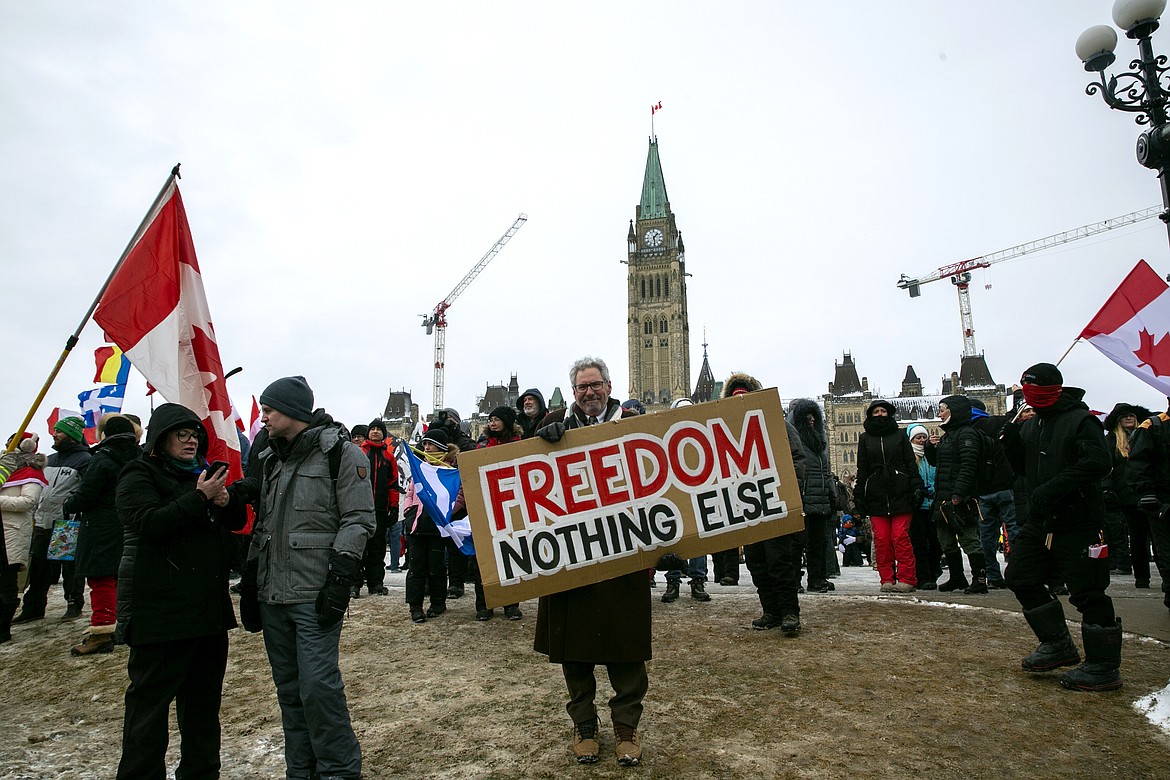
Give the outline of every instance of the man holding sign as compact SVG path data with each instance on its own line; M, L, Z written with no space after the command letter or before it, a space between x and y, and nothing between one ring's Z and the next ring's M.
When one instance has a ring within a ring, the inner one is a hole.
M608 580L543 597L539 601L534 650L548 656L550 663L561 663L570 698L566 708L574 723L573 751L579 763L594 763L599 759L598 718L594 700L596 692L595 664L605 664L615 695L609 702L616 739L616 753L619 765L630 766L640 763L641 749L637 731L649 682L645 662L651 659L651 605L648 576L642 570ZM609 371L603 360L587 357L576 361L569 372L574 401L561 421L553 421L538 429L537 436L556 444L568 430L621 418L626 411L612 397Z
M562 666L570 698L567 708L575 728L572 751L580 763L595 763L599 753L594 665L605 664L616 694L610 701L618 762L628 766L641 762L637 729L648 684L645 662L651 658L649 569L683 569L686 559L802 530L800 494L779 395L772 389L647 416L628 416L612 398L609 374L603 361L584 357L569 372L575 401L565 412L548 416L532 440L462 454L459 466L488 606L497 606L540 596L535 649Z

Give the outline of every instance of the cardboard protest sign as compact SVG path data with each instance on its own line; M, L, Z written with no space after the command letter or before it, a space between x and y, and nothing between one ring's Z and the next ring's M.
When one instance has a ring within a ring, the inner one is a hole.
M778 393L770 389L713 402L571 430L554 446L538 438L460 454L459 466L487 604L494 607L597 582L653 566L666 551L688 558L803 530L800 497Z

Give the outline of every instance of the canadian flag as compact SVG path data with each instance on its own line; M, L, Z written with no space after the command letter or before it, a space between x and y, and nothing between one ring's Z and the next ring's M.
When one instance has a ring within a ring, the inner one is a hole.
M1124 280L1082 332L1080 336L1124 369L1166 395L1170 397L1170 286L1142 259Z
M223 460L229 464L229 482L242 476L240 447L218 347L190 229L174 175L144 222L145 227L111 280L94 313L94 320L104 329L107 339L118 346L150 384L167 400L188 407L201 418L209 437L208 461Z
M46 421L50 435L51 436L54 430L54 427L59 420L70 417L76 417L84 420L84 416L81 412L55 407Z
M256 397L252 395L252 406L250 422L250 426L248 432L248 437L250 441L254 441L257 435L263 427L260 411Z

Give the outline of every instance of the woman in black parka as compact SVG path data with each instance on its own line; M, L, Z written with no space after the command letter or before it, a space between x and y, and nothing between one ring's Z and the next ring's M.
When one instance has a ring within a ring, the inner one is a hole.
M229 593L230 531L242 528L246 518L242 503L226 491L226 469L211 475L207 469L208 437L198 416L184 406L168 403L157 407L149 422L144 457L127 465L118 480L116 505L124 530L125 545L119 571L117 602L117 637L130 646L122 750L117 779L164 778L170 702L174 701L182 744L177 778L218 778L220 743L219 710L228 649L227 631L237 625Z
M874 543L875 561L880 576L882 592L913 592L917 586L916 565L909 536L909 528L914 509L920 504L925 491L911 444L896 423L894 406L885 400L876 400L867 407L863 430L858 443L858 476L854 496L855 503L861 512L870 516Z

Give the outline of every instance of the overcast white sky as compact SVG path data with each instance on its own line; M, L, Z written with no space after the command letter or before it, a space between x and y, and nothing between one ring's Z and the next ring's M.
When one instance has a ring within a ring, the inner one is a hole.
M466 414L486 386L518 373L520 386L565 387L567 366L581 354L599 354L612 366L616 396L627 396L625 236L640 195L653 102L664 102L656 124L668 193L686 242L693 373L697 377L705 328L715 376L746 369L787 397L823 394L843 351L850 350L872 388L894 395L910 362L931 393L958 364L962 346L955 291L942 280L911 301L896 279L1159 203L1158 180L1133 157L1138 125L1083 92L1089 80L1072 49L1084 27L1111 21L1108 0L841 3L839 15L808 2L381 3L72 2L0 5L0 252L4 274L0 303L8 322L0 408L9 430L16 427L175 161L183 163L183 192L225 366L246 368L228 384L242 410L274 377L303 373L323 406L349 424L381 412L389 390L408 389L426 413L431 409L433 346L418 318L444 297L523 210L530 221L449 311L446 403ZM996 379L1010 385L1033 361L1056 361L1138 258L1170 273L1166 228L1155 221L975 273L975 335ZM1126 399L1161 409L1161 396L1082 343L1063 364L1067 384L1084 386L1095 409ZM90 386L101 330L92 323L33 421L38 432L52 406L77 407L76 393ZM134 376L125 409L148 414L141 378ZM1137 47L1122 37L1119 62L1128 63ZM1154 46L1170 54L1164 29Z

